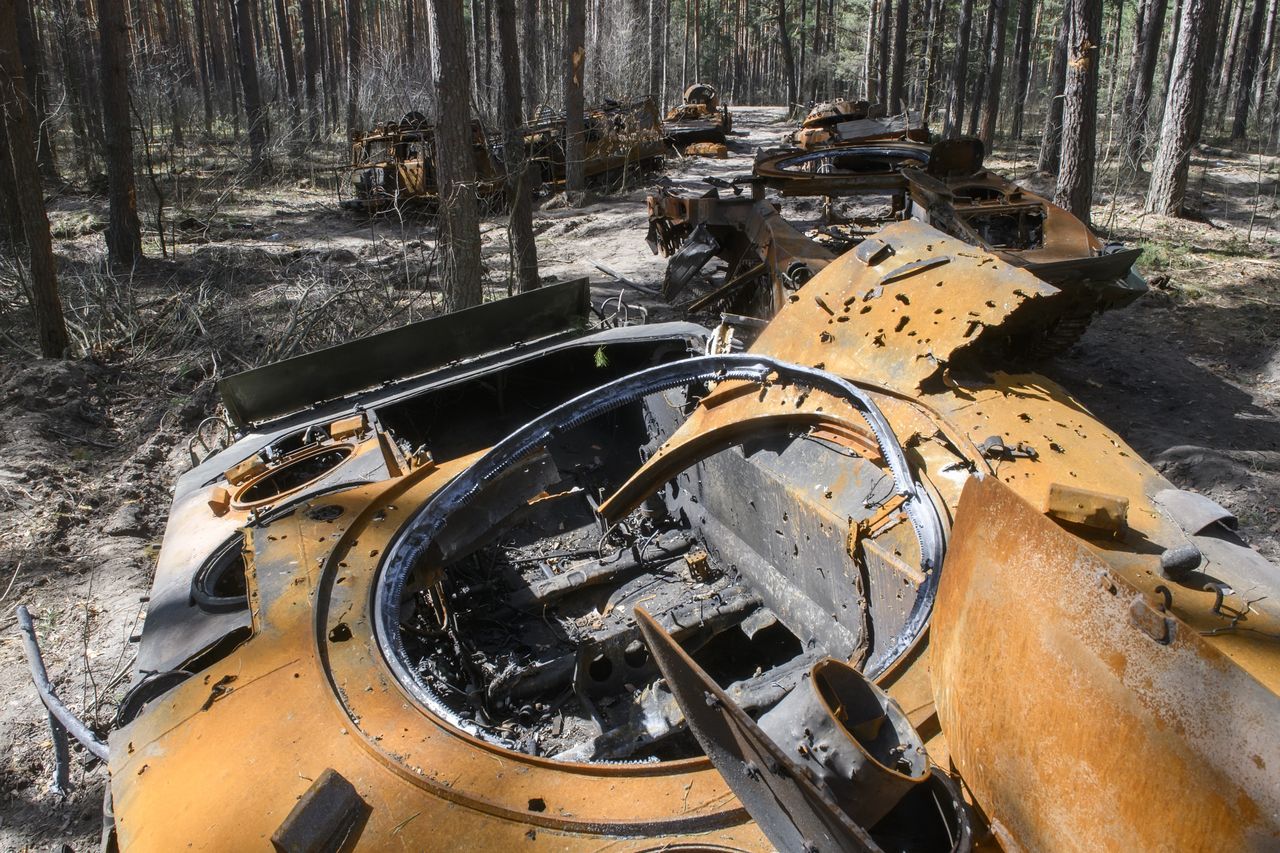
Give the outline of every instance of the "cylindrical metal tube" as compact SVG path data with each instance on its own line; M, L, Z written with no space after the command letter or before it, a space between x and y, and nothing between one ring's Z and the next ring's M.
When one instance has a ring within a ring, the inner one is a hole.
M81 720L72 713L58 698L48 677L36 637L32 618L24 604L17 608L18 620L34 685L49 714L54 737L55 751L59 751L59 725L65 730L62 734L62 750L65 750L65 734L69 733L97 758L106 761L109 755L108 746L96 737Z
M897 704L862 674L843 662L827 659L818 663L787 697L759 720L759 727L794 760L810 769L814 777L861 827L873 827L915 786L928 778L928 761L921 739Z

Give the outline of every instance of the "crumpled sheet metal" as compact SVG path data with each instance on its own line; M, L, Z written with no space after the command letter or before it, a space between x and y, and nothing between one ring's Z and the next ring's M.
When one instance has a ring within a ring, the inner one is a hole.
M1075 279L1106 281L1124 279L1141 253L1138 248L1102 255L1104 244L1084 222L1051 201L989 170L980 170L968 175L939 177L912 166L901 171L916 204L924 213L923 219L963 235L975 245L985 245L982 235L969 220L974 217L1008 215L1016 217L1019 210L1038 211L1045 217L1040 229L1044 240L1038 248L1013 249L989 247L994 253L1016 265L1027 267L1044 280L1069 282ZM1132 298L1142 292L1143 288L1133 288Z
M846 254L798 291L752 346L753 350L802 364L817 365L881 393L875 399L909 453L917 455L921 482L938 489L944 516L955 511L960 485L973 470L998 478L1039 511L1045 510L1055 483L1127 500L1127 527L1122 536L1090 538L1089 545L1140 591L1153 595L1161 585L1173 586L1171 611L1205 635L1206 640L1275 692L1280 693L1280 621L1257 596L1235 591L1220 607L1210 581L1231 575L1224 566L1208 563L1182 584L1174 585L1160 573L1161 553L1191 543L1186 531L1153 497L1172 485L1060 386L1038 374L1005 373L945 375L923 394L919 385L944 363L938 340L925 349L918 336L885 334L885 346L867 345L884 325L877 313L843 312L843 298L864 291L888 272L936 252L953 257L951 261L888 284L873 302L890 300L894 288L913 283L953 294L945 316L978 314L997 336L1008 332L990 303L1005 299L1010 317L1036 303L1051 309L1053 288L989 255L912 221L888 227L858 250L873 262L882 251L872 240L892 245L896 254L868 267ZM726 382L684 423L672 442L748 410L751 401L727 399L735 387ZM1036 458L986 458L977 447L993 435L1010 447L1022 442L1036 450ZM955 287L954 269L970 269L974 284ZM896 302L901 310L919 308L914 289L903 289L912 305ZM968 340L951 332L942 339L962 348ZM813 394L803 405L823 405ZM950 276L942 288L934 286L942 275ZM916 249L903 257L902 246Z
M1095 418L1066 391L1041 375L993 373L987 382L965 380L946 392L925 397L952 425L976 441L995 434L1008 443L1022 442L1036 449L1038 458L990 459L989 470L1038 511L1045 511L1054 483L1128 500L1127 528L1120 537L1091 536L1088 543L1135 587L1152 596L1162 584L1172 591L1171 611L1205 635L1206 640L1273 690L1280 693L1280 621L1269 598L1247 604L1265 594L1242 586L1226 599L1226 607L1218 607L1211 584L1217 579L1231 581L1246 571L1258 578L1258 563L1276 570L1260 555L1244 546L1208 548L1201 537L1192 536L1156 498L1172 486L1116 433ZM1205 563L1177 585L1161 574L1162 552L1195 543L1203 550Z
M709 762L697 758L664 765L573 765L501 750L445 726L414 703L390 673L377 648L369 604L378 561L412 510L475 459L465 457L394 480L316 498L310 505L342 507L335 521L312 517L308 506L250 535L252 570L248 576L255 635L232 653L160 698L132 723L112 733L110 770L121 849L169 851L195 844L218 850L262 849L308 787L330 767L349 781L371 809L357 841L360 849L439 849L463 843L473 849L508 849L537 839L560 849L647 849L674 842L754 850L768 845Z
M932 675L940 721L954 762L1008 849L1099 850L1276 849L1280 842L1280 740L1276 734L1280 697L1212 646L1194 628L1162 609L1159 599L1141 593L1095 551L1045 517L995 477L971 480L961 499L931 629Z
M775 352L792 361L912 394L944 368L957 352L976 343L988 328L1006 326L1017 312L1060 294L1060 290L992 256L917 222L905 221L888 226L858 249L840 257L789 298L792 304L783 307L788 321L769 325L755 345L762 351ZM877 252L872 240L888 248Z

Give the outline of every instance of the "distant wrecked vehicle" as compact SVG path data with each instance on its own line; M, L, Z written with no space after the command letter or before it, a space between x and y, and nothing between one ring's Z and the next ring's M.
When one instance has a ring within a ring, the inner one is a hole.
M433 127L421 113L412 112L398 122L381 124L351 141L351 158L340 186L340 205L346 209L371 212L414 205L433 207L438 204ZM657 110L651 98L628 104L609 101L584 113L585 176L589 181L606 182L619 178L629 169L652 171L661 168L666 151ZM526 160L532 167L538 183L529 190L560 191L565 179L565 140L567 128L564 114L544 109L520 130ZM476 190L482 200L499 207L504 203L505 170L502 141L488 133L478 120L472 122L472 146L477 179Z
M723 283L688 306L694 312L715 306L766 319L779 311L788 295L842 253L853 248L868 258L882 251L873 235L886 223L906 219L924 223L1026 270L1063 292L1072 305L1054 312L1034 334L1036 347L1047 356L1075 342L1096 313L1130 304L1147 286L1132 269L1141 251L1101 240L1083 222L1045 198L985 168L982 142L963 138L930 144L903 139L853 143L806 151L792 148L760 152L751 176L730 181L714 178L700 184L663 184L648 198L650 247L670 258L663 294L677 297L708 262L717 257L727 265ZM784 198L807 197L885 202L879 214L845 222L833 216L813 233L783 217L779 203L767 199L766 190ZM924 262L933 268L950 260L940 256Z
M926 143L930 141L930 134L919 112L908 110L894 114L889 113L883 105L871 103L865 100L854 101L839 98L813 106L801 123L801 127L786 137L789 144L808 150L845 144L899 139Z
M727 105L722 104L715 88L708 83L695 83L687 88L683 96L682 103L670 109L662 124L664 136L679 153L689 155L722 156L728 133L732 130L732 117Z
M662 167L666 152L657 106L651 97L629 103L609 101L587 110L584 117L585 178L606 184L619 179L629 170L654 171ZM522 130L527 156L535 166L544 185L556 191L564 187L566 119L564 114L542 109Z
M249 371L220 383L233 441L201 459L177 482L128 695L110 733L87 731L38 677L61 745L67 728L111 770L108 839L128 851L185 849L446 849L780 850L1161 849L1274 849L1280 842L1280 609L1275 568L1238 539L1232 514L1200 495L1178 490L1058 386L1010 356L1005 342L1026 318L1070 309L1064 292L997 254L916 220L891 223L789 292L769 321L594 327L587 282L563 283Z
M350 161L345 170L345 180L340 181L340 203L343 208L370 213L416 203L437 204L439 191L435 166L434 128L420 112L409 112L400 121L384 123L352 139ZM500 157L496 156L479 121L473 121L471 126L472 148L477 180L477 191L482 198L494 200L501 196L505 174Z

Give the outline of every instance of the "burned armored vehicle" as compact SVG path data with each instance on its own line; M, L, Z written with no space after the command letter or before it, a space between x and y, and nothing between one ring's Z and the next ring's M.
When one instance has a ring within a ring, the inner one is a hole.
M411 111L399 121L385 123L352 138L350 160L340 181L340 205L345 209L372 213L391 208L413 205L435 206L439 201L434 154L434 130L423 114ZM480 123L472 122L472 147L477 179L476 188L482 199L496 200L500 198L505 177L501 159L497 157Z
M811 151L788 149L761 153L750 179L711 179L711 185L663 185L649 200L649 242L654 251L670 257L664 293L673 299L709 261L716 257L726 265L723 283L690 304L693 311L716 306L767 319L779 310L787 296L840 254L853 249L871 256L877 251L875 243L864 245L884 224L908 218L925 223L1028 271L1064 292L1072 307L1046 317L1046 326L1033 334L1038 351L1047 357L1076 341L1096 312L1125 306L1147 289L1132 267L1141 251L1102 241L1082 222L1052 202L984 168L983 144L977 139L957 139L931 145L904 140L838 146ZM826 217L808 229L782 216L782 205L765 197L768 189L784 198L813 197L827 199ZM860 201L864 209L860 216L842 218L831 214L833 199Z
M232 376L220 385L234 441L197 462L177 483L128 698L106 739L81 727L44 685L50 712L111 769L111 834L122 849L367 849L778 850L1165 849L1273 849L1280 840L1280 609L1275 568L1241 542L1227 510L1171 484L1052 381L1008 361L1002 341L1026 317L1067 305L1063 291L993 254L915 220L892 223L797 288L742 353L726 333L683 322L608 328L596 323L585 281L557 285Z
M732 130L732 117L727 105L722 104L715 88L708 83L695 83L687 88L683 95L682 103L669 110L662 124L664 136L678 152L687 155L722 156L728 133Z
M650 97L631 103L609 101L587 110L584 117L585 149L584 171L587 179L600 183L612 182L624 176L629 169L647 172L661 168L666 150L663 141L657 106ZM565 161L566 120L564 115L544 108L522 130L527 157L536 168L544 186L553 192L562 189L565 178Z
M930 134L919 112L908 110L894 114L888 113L883 105L860 101L849 101L842 98L814 105L804 119L800 128L788 135L787 143L805 150L813 150L826 147L876 141L903 140L925 143L930 142Z
M340 184L340 204L347 209L371 212L414 205L431 207L439 202L434 157L434 129L422 114L413 111L397 122L383 124L352 140L351 158ZM656 106L651 99L626 104L610 101L587 110L584 117L585 151L584 171L587 179L598 183L614 181L631 169L647 172L660 168L666 152ZM521 131L525 156L537 174L537 184L529 191L556 192L564 187L566 117L543 108ZM472 122L473 149L477 179L476 187L481 199L497 207L504 203L505 172L502 140L487 134L479 121Z

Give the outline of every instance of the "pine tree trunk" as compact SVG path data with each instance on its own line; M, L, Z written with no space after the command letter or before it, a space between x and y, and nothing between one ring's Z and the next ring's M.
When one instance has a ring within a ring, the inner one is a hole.
M1231 135L1232 141L1240 141L1244 139L1246 132L1251 99L1253 95L1254 79L1260 59L1259 50L1266 10L1265 0L1254 0L1252 12L1240 66L1239 82L1237 86Z
M478 105L482 99L482 93L480 89L483 79L483 60L481 30L483 18L482 0L470 0L470 26L472 94L472 101Z
M154 67L159 67L164 75L162 84L170 115L171 142L176 147L183 147L185 143L183 126L185 122L181 93L186 84L184 67L179 58L176 25L176 20L170 17L162 0L157 0L154 4L159 53L153 59Z
M336 128L337 120L338 88L339 77L334 35L335 17L331 12L328 0L318 0L319 4L315 19L318 25L319 44L322 51L322 72L324 115L325 132L331 132Z
M1061 147L1063 99L1066 76L1067 34L1065 25L1060 25L1050 72L1050 88L1044 127L1042 134L1037 167L1040 172L1048 174L1056 174L1059 170Z
M1268 89L1268 82L1271 74L1274 42L1277 18L1277 0L1270 0L1268 5L1267 20L1264 31L1264 38L1259 58L1259 65L1257 69L1254 97L1254 103L1259 113L1263 110Z
M1004 50L1008 8L1008 0L991 0L996 20L991 55L991 67L988 75L987 86L979 131L979 136L989 152L992 148L999 113L1004 61Z
M418 33L417 28L416 5L415 0L403 0L401 7L403 20L404 47L400 63L404 71L409 72L416 70Z
M492 20L493 4L490 0L482 0L484 11L484 87L485 97L479 106L486 114L492 103L492 95L494 88L492 72L494 49Z
M585 201L585 173L584 80L586 65L585 0L568 0L565 24L564 59L565 80L564 85L566 117L566 197L571 206L581 206Z
M866 33L866 45L864 53L864 76L866 84L866 100L873 100L877 97L878 83L875 78L875 73L877 66L875 55L875 46L879 25L879 21L883 0L868 0L868 23Z
M30 295L41 354L47 358L62 358L69 344L57 288L56 269L34 146L37 135L15 27L15 0L0 0L0 111L3 115L3 130L8 149L7 164L13 179L16 206L22 219L30 277Z
M418 20L422 23L419 29L420 35L420 49L421 65L418 71L419 76L427 80L434 80L434 66L431 48L432 38L431 30L432 24L430 15L425 6L419 7L425 10L419 13Z
M690 29L691 23L689 12L688 4L687 0L683 6L683 23L684 31L682 43L683 47L681 55L681 91L686 90L688 85L688 66L691 38L691 33Z
M15 0L16 37L29 103L30 121L35 132L36 161L40 171L47 179L56 181L58 177L54 151L49 132L49 116L47 90L43 67L41 47L34 23L29 0Z
M649 95L655 98L660 104L661 70L661 0L647 0L647 38L648 42L646 54L647 80L647 90ZM737 71L735 50L735 61L734 70Z
M955 55L950 84L947 109L944 121L943 137L952 138L960 135L963 116L964 100L967 82L968 57L972 26L974 0L962 0L958 25Z
M663 6L662 52L661 70L660 105L663 114L665 115L668 106L669 88L668 76L669 68L669 44L671 17L671 0L662 0Z
M275 8L279 40L289 100L289 111L296 118L299 114L299 90L295 62L295 55L290 21L286 9L285 0L275 0Z
M318 139L320 135L319 118L323 108L318 99L316 78L321 74L321 53L318 38L314 0L300 0L299 10L302 21L304 88L308 110L308 130L312 139Z
M786 80L786 89L789 114L796 110L798 99L796 77L795 61L787 17L786 0L776 0L776 13L783 70Z
M1164 63L1162 97L1167 96L1170 86L1176 49L1180 36L1180 29L1182 18L1182 0L1174 0L1173 21L1172 31L1168 40L1167 57Z
M360 118L360 81L362 74L362 10L360 0L346 0L346 68L347 90L346 125L347 139L352 139L358 133L364 130Z
M694 83L702 82L701 22L701 11L700 0L687 0L693 4L693 69Z
M813 35L805 38L804 33L805 19L800 19L800 54L802 59L805 54L805 45L813 45L813 50L809 52L809 59L800 61L800 97L805 97L805 92L809 93L807 100L812 104L818 100L818 66L822 61L822 0L813 0ZM801 0L800 9L804 10L805 1Z
M929 43L921 115L925 122L929 121L933 109L935 95L938 85L937 77L943 36L945 29L945 0L934 0L933 13L929 26Z
M97 46L98 40L92 36L83 0L64 0L68 25L67 36L68 44L77 47L78 85L76 96L81 106L86 133L90 144L86 159L85 168L86 176L91 170L92 156L101 154L105 149L98 72L101 66L101 57Z
M193 0L192 5L196 47L198 54L199 77L204 121L204 134L206 139L211 138L213 132L214 110L212 88L212 66L209 39L206 32L206 17L202 0Z
M1221 62L1216 95L1213 101L1214 109L1212 123L1213 128L1221 127L1235 74L1243 13L1248 0L1237 0L1232 17L1232 22L1229 32L1225 37L1225 41L1219 41L1216 55L1221 58Z
M882 105L887 105L889 89L891 38L893 23L891 0L884 0L880 16L877 50L877 102Z
M18 193L12 159L9 153L7 136L0 124L0 248L8 247L15 252L25 252L26 246L25 230L21 211L18 201ZM0 0L0 7L7 1Z
M87 179L92 173L92 157L98 141L90 130L93 114L90 108L92 101L85 97L86 85L85 51L80 33L85 30L76 20L69 0L56 0L54 10L59 46L62 57L64 90L68 103L71 127L77 142L79 161L79 173Z
M540 52L538 29L537 0L522 0L522 31L525 67L524 82L524 107L531 114L539 105L540 97L539 92L542 76L539 58Z
M1101 37L1102 0L1068 0L1066 24L1068 59L1063 104L1061 160L1054 202L1086 223L1090 222L1095 166L1099 45Z
M233 24L237 41L237 54L246 114L251 157L250 170L259 171L268 167L267 148L270 133L268 109L262 97L256 59L253 31L255 8L252 0L232 0Z
M1034 11L1034 0L1019 0L1019 12L1016 32L1013 62L1014 66L1014 80L1011 105L1010 134L1014 140L1022 140L1025 103L1030 91L1030 73L1032 22Z
M892 81L886 106L890 113L895 113L906 108L903 98L906 82L906 60L909 13L908 0L898 0L895 23L892 70Z
M982 41L977 50L978 74L974 82L969 110L967 135L971 137L977 136L980 113L985 101L991 58L996 6L994 0L989 0L983 31Z
M1167 0L1148 0L1139 22L1139 30L1135 52L1135 66L1124 108L1126 130L1127 160L1135 168L1140 167L1146 142L1147 122L1156 66L1159 59Z
M521 92L521 63L517 44L515 0L497 0L497 30L503 79L502 94L502 112L504 135L504 164L507 175L506 188L509 211L508 227L511 256L511 276L517 290L524 292L540 287L536 247L532 225L532 171L526 157L521 131L522 117Z
M909 48L915 64L914 79L904 96L910 105L922 105L926 97L925 90L929 76L930 48L934 31L933 24L934 18L935 0L924 0L923 5L918 4L913 12L913 19L909 26L916 38ZM922 111L922 117L927 115Z
M481 248L477 207L472 115L469 99L471 90L469 61L466 50L466 31L461 0L431 0L432 65L435 94L435 162L438 193L438 250L440 277L446 310L451 311L479 305L483 298L481 279Z
M131 266L142 257L141 231L137 209L129 101L128 34L124 16L123 0L97 0L102 66L101 80L106 162L109 190L109 214L106 243L111 264L119 266Z
M1191 154L1202 130L1204 101L1210 81L1211 58L1214 48L1214 33L1217 27L1217 0L1182 0L1178 37L1164 110L1157 152L1153 166L1145 207L1147 211L1179 217L1183 211Z

